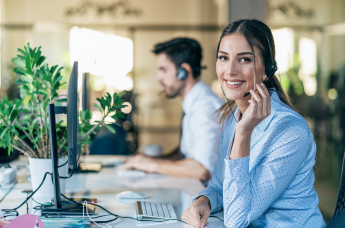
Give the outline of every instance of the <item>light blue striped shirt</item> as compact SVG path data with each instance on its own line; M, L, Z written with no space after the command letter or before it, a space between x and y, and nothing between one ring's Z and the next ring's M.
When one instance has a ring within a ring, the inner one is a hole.
M226 227L301 227L305 228L310 227L314 228L325 227L324 220L318 207L319 199L314 187L314 176L313 167L315 163L316 148L311 131L305 119L298 114L280 100L278 94L274 91L271 97L271 114L255 127L252 133L250 141L250 155L239 159L229 160L230 153L236 124L232 115L225 123L221 138L220 151L214 171L214 175L208 187L198 195L206 195L210 200L212 213L224 209L224 222Z

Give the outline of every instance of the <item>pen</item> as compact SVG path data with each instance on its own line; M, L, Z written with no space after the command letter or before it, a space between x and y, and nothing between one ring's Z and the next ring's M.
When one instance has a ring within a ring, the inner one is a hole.
M39 221L37 217L36 220L36 224L34 228L40 228L39 223Z

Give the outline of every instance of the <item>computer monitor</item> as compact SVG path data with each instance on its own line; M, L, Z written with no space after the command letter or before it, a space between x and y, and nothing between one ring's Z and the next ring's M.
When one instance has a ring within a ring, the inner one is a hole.
M69 80L67 98L67 131L68 153L68 167L70 170L77 169L78 166L77 162L77 158L80 152L80 146L78 146L77 130L79 121L78 118L78 62L74 62L73 66Z
M81 205L64 202L61 199L60 185L58 169L59 164L58 163L57 140L56 131L56 123L55 114L67 114L67 129L68 151L68 166L69 170L77 169L78 165L77 159L80 152L80 145L78 145L77 131L79 119L78 118L78 70L78 62L74 62L69 81L67 97L67 106L55 106L53 102L48 105L49 121L50 140L52 159L52 177L54 188L54 205L50 206L45 206L43 210L41 211L42 215L50 215L55 214L59 216L62 215L83 215L83 209ZM94 213L94 206L88 208L89 213Z
M82 78L82 110L84 111L88 109L89 109L90 89L90 83L89 79L90 75L89 73L83 73Z

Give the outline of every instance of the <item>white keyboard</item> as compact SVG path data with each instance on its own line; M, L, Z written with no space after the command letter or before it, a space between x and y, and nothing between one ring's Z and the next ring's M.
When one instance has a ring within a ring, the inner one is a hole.
M135 203L136 207L136 211L137 219L140 220L177 220L177 217L174 209L172 205L170 204L163 204L144 201L136 201Z

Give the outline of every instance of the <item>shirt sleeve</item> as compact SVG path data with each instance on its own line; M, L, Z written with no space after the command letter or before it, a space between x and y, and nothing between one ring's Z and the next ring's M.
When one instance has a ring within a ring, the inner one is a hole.
M211 213L217 212L218 211L223 210L223 186L224 164L224 159L226 155L227 151L228 150L221 150L221 148L220 147L218 158L216 164L214 168L214 174L206 189L205 189L201 192L199 194L197 198L203 195L209 198L211 207ZM221 143L220 143L222 146L222 143L228 145L228 141L224 143L223 134L221 136Z
M221 130L220 126L215 121L216 117L214 113L216 109L213 107L203 107L203 113L196 113L192 116L193 122L191 126L193 129L193 144L191 150L192 158L201 164L209 171L212 177L215 164L217 160L219 149Z
M276 136L270 143L267 154L254 169L249 172L249 156L232 160L224 159L225 171L224 175L223 190L224 220L226 227L247 227L253 221L260 217L282 194L291 182L303 163L310 149L311 141L313 140L309 130L302 127L289 128Z

